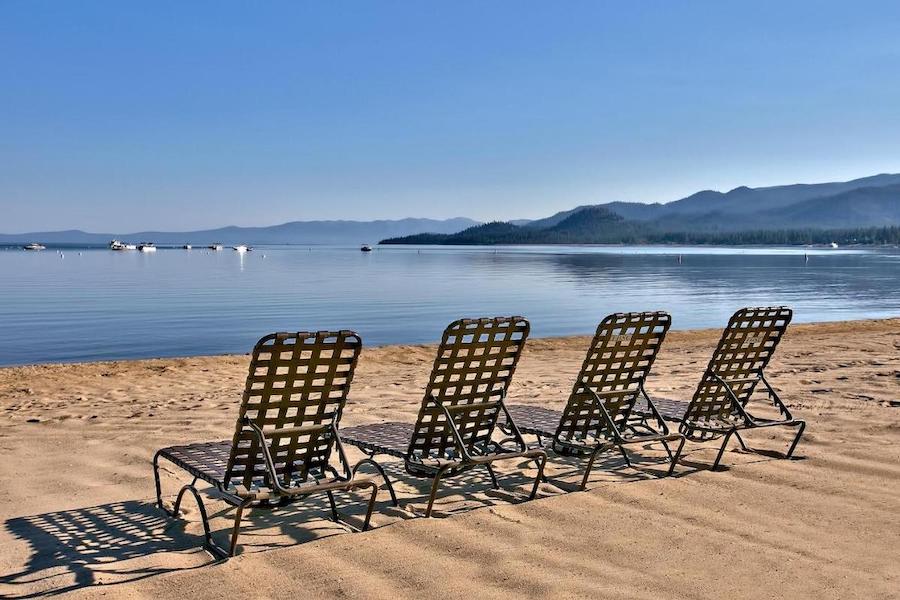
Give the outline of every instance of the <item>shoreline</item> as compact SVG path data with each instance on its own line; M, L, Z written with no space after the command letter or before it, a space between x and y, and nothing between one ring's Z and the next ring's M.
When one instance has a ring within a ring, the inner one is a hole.
M245 357L250 355L251 347L245 353L235 353L134 357L114 358L94 360L82 360L10 364L0 364L0 371L12 369L28 369L46 367L97 365L109 365L136 362L182 361L192 359L220 359ZM795 330L813 328L825 330L830 326L841 327L852 323L866 329L875 328L895 321L900 323L900 315L891 317L791 323L788 330L789 334ZM525 347L543 342L555 342L564 343L590 339L594 332L560 336L529 336ZM436 332L435 342L406 344L400 343L366 345L363 338L363 351L367 350L391 348L407 348L424 349L435 348L439 342L440 332ZM713 327L704 328L680 329L673 327L667 335L667 341L674 337L685 335L707 335L713 333L721 333L722 329ZM260 337L266 334L261 332Z

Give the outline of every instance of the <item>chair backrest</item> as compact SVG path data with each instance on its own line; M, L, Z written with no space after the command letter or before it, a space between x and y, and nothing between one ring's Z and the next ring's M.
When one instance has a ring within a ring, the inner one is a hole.
M599 324L560 420L556 434L556 441L575 441L609 436L610 432L593 395L584 388L590 388L599 398L603 406L619 429L623 427L639 397L641 384L649 373L671 324L671 316L665 312L633 312L612 314L603 319Z
M464 319L453 322L445 330L425 393L406 458L416 459L457 457L453 435L441 406L453 409L453 420L463 439L468 452L479 453L490 440L501 408L498 401L504 397L510 383L530 329L528 321L521 317L499 317L495 318Z
M716 377L717 376L726 382L742 406L746 405L785 332L792 318L792 311L789 307L777 306L773 307L749 307L738 310L730 319L696 390L685 416L686 421L693 422L722 419L734 414L735 408L726 388Z
M345 404L362 344L360 337L352 331L321 331L317 332L275 333L261 338L254 348L225 476L225 486L271 487L261 447L252 429L245 424L244 419L249 419L266 434L281 486L287 487L305 481L311 472L319 473L328 463L335 442L329 424L337 424ZM287 430L293 430L280 435L278 430Z

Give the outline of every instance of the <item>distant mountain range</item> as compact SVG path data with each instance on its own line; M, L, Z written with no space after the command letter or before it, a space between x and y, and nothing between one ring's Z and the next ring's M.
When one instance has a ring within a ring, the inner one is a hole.
M162 245L179 245L188 243L198 245L218 243L227 244L350 244L373 243L386 237L401 236L424 232L454 233L479 223L468 218L455 218L443 220L407 218L398 220L352 221L337 220L331 221L300 221L265 227L242 227L232 226L208 230L181 232L148 231L132 233L91 233L77 230L15 234L0 234L0 243L13 244L35 242L55 244L104 244L114 239L132 242L150 241Z
M845 182L788 185L760 188L738 187L728 192L702 191L682 199L664 204L648 204L621 202L582 206L538 220L501 222L478 225L453 234L420 234L382 240L391 244L493 244L516 243L758 243L797 243L828 238L821 232L830 231L840 232L845 241L875 242L868 232L858 233L856 229L900 227L900 174L883 174ZM791 232L791 235L775 236L773 232Z
M203 244L356 244L376 242L406 244L612 243L800 243L804 240L829 239L825 232L839 231L845 240L883 243L884 234L856 231L865 228L900 227L900 174L882 174L844 182L789 185L759 188L739 187L725 193L706 190L669 203L614 202L581 206L538 220L514 220L484 224L463 217L443 220L413 218L369 221L299 221L266 227L232 227L184 232L90 233L78 230L0 235L0 243L103 244L114 238L130 242L151 241L159 245ZM773 232L792 232L780 237Z

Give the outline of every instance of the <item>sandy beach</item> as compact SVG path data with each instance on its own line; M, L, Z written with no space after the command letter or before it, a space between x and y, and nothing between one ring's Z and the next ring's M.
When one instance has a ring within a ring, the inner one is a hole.
M900 587L900 319L791 326L767 374L796 416L809 422L793 461L776 458L786 449L791 431L771 428L746 435L754 454L731 447L721 471L707 471L717 444L690 444L675 477L659 479L665 455L658 447L639 448L634 469L612 455L597 469L586 492L576 492L577 463L553 456L537 500L525 502L531 469L514 461L499 464L501 491L492 490L485 476L473 473L448 482L439 497L435 519L418 518L427 492L424 483L404 476L400 464L391 464L402 506L391 507L386 493L380 494L372 531L355 534L328 520L327 502L317 498L276 513L251 512L237 558L217 564L201 549L196 507L187 502L185 521L168 520L154 505L151 459L158 447L231 437L249 359L245 355L2 368L0 381L0 597L25 598L66 592L75 597L171 598L276 597L420 598L535 597L701 598L898 598ZM435 346L391 346L364 349L342 425L414 419L434 354ZM588 337L529 339L508 401L561 408L587 347ZM647 385L651 395L688 399L717 340L718 330L670 332ZM224 541L232 513L223 502L211 501L217 539ZM342 496L339 506L353 521L364 511L360 497ZM170 468L164 475L164 490L171 496L188 477Z

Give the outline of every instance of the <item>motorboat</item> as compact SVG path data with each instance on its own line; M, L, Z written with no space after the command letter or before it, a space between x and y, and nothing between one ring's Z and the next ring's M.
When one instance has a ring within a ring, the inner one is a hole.
M127 244L119 240L111 240L108 245L109 249L116 251L123 251L129 249Z
M137 249L141 252L156 252L157 250L156 246L152 243L142 243L137 245Z
M208 246L209 249L213 251L219 251L223 250L223 245L221 244L213 244Z
M360 249L363 252L370 252L372 251L372 247L371 246L367 244L363 244Z
M244 245L235 245L237 246L232 246L233 250L234 250L240 253L244 253L248 251L249 250L248 246Z
M36 251L45 250L46 248L47 247L39 243L30 243L22 247L26 250L32 251Z
M190 244L185 244L181 247L186 250L190 250L192 249L192 245Z
M840 247L839 246L836 242L832 242L830 246L831 246L832 249L836 249Z

